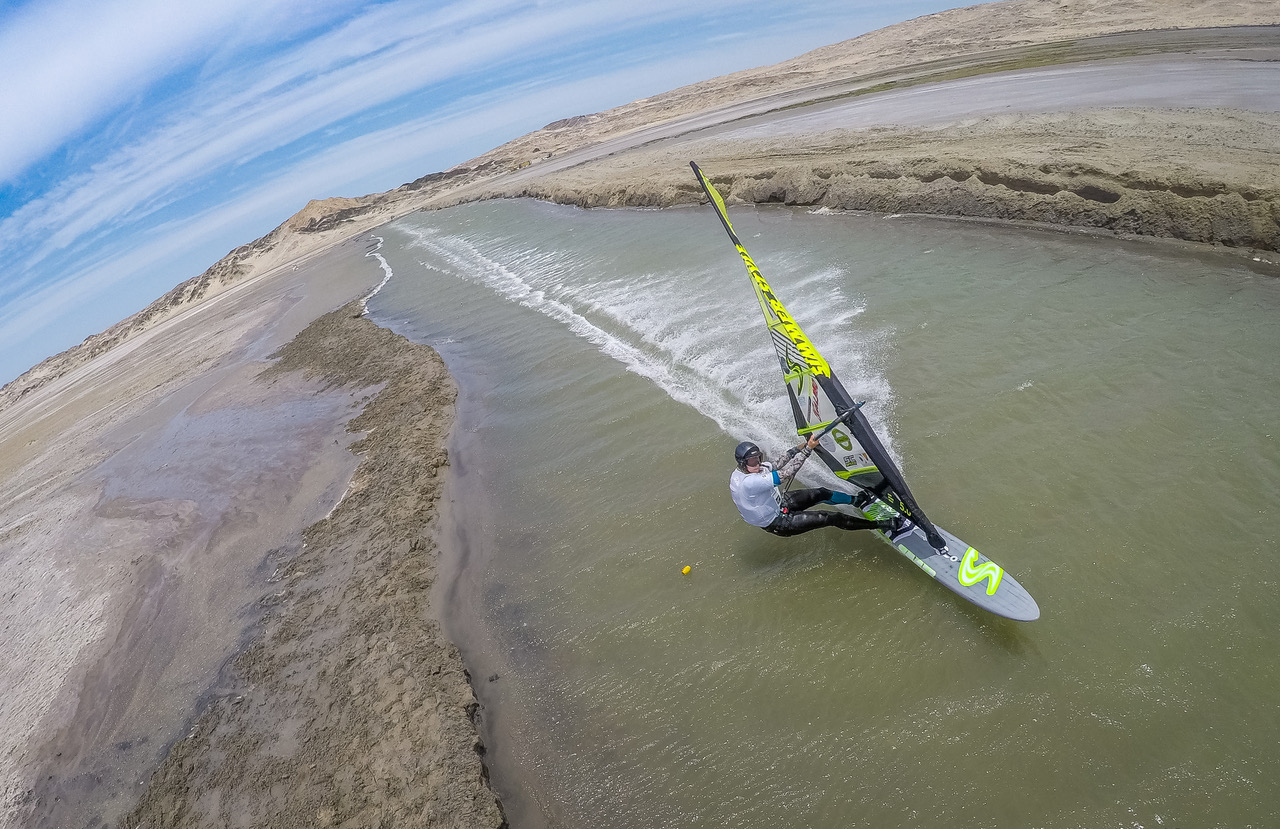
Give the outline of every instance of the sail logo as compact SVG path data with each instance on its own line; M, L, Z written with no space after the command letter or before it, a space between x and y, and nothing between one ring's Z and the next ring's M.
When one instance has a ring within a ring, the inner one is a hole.
M739 251L748 266L748 270L756 284L760 296L766 300L770 309L778 319L783 332L806 362L811 370L826 376L830 376L830 370L825 360L808 340L799 326L791 317L783 304L776 297L768 284L764 279L745 250L739 245Z
M837 428L831 431L831 435L839 447L847 451L852 451L853 447L853 443L849 436Z
M865 453L849 454L843 457L842 462L846 469L859 472L874 469L874 465L868 455Z
M979 564L979 555L975 548L969 547L960 564L958 579L961 584L967 587L974 586L983 579L988 579L986 590L987 595L995 595L1003 575L1003 570L993 562L989 561Z

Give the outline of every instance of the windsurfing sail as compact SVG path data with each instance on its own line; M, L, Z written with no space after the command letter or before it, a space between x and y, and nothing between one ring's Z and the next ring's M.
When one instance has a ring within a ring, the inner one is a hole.
M689 163L746 266L782 369L799 435L819 434L820 440L816 453L834 474L853 485L874 495L917 524L935 550L943 550L947 544L916 501L900 471L860 410L861 406L849 395L832 369L771 289L733 229L722 197L696 164Z

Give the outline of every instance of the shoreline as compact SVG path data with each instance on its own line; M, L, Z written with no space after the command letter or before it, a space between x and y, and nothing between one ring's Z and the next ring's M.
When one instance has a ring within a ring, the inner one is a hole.
M1121 108L985 117L932 127L875 127L751 139L685 136L657 142L621 155L485 191L479 198L529 197L582 207L666 207L699 203L686 162L694 158L711 175L728 204L779 204L892 214L911 213L969 219L996 219L1051 227L1200 244L1210 249L1236 249L1274 261L1280 246L1280 180L1272 163L1280 148L1280 113L1256 113L1233 110L1182 110ZM1184 132L1185 141L1168 148L1161 136ZM1214 156L1213 172L1206 172L1200 158Z

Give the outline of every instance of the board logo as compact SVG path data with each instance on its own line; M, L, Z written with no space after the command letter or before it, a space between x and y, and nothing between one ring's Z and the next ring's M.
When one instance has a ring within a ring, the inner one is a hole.
M853 448L853 444L849 436L844 433L839 429L835 428L830 433L832 437L839 446L846 451L851 451Z
M983 579L989 579L986 589L987 595L995 595L1003 575L1003 570L993 562L989 561L979 564L979 555L975 548L969 547L961 562L958 574L958 581L966 587L973 586Z

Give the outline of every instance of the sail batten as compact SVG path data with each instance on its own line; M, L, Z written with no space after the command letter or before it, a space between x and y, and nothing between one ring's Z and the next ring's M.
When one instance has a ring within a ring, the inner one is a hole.
M836 476L872 493L921 527L934 549L945 549L945 542L919 506L898 469L857 404L844 388L828 363L776 295L737 236L729 219L723 198L694 162L689 163L746 267L779 361L790 400L798 434L804 436L820 433L837 420L844 421L822 434L816 453Z

